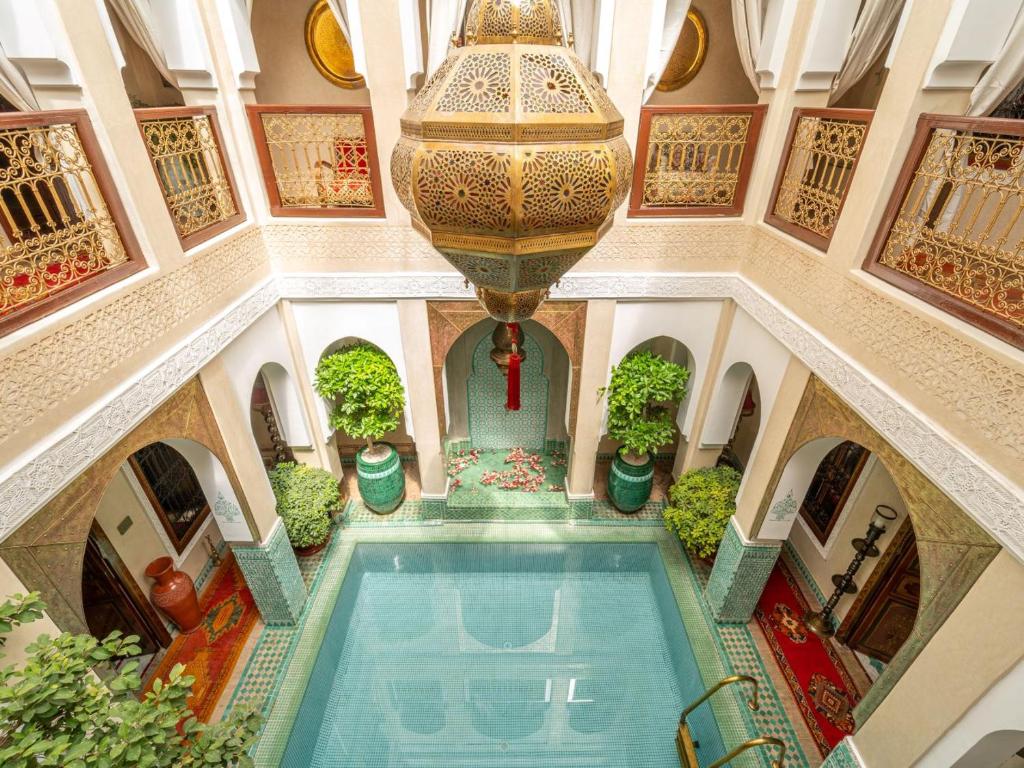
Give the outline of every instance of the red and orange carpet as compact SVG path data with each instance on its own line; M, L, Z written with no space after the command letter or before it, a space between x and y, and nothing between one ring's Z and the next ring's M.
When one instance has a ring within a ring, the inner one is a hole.
M854 733L854 722L852 712L862 695L830 642L822 640L808 630L802 620L808 606L793 575L780 560L770 577L754 614L760 625L822 756L827 755L845 736Z
M188 700L189 707L200 721L209 721L224 690L247 639L259 616L255 603L232 554L228 553L204 590L200 602L204 617L199 629L188 635L177 635L145 687L144 692L148 691L156 678L166 679L173 667L180 662L185 666L185 674L195 677L192 696Z

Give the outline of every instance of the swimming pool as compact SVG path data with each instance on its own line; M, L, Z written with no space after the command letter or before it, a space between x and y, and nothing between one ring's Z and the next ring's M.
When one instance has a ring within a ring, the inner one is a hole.
M394 768L468 766L605 766L663 768L679 766L673 739L680 710L705 690L655 543L445 543L361 543L355 548L285 750L282 766ZM721 739L709 709L690 722L705 755L722 755Z

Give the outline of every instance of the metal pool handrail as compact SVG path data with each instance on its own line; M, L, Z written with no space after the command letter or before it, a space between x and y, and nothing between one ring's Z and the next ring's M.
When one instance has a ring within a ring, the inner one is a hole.
M758 699L759 695L759 685L757 680L751 676L743 675L733 675L723 679L706 691L706 692L683 711L680 717L680 725L685 724L686 717L715 693L724 687L733 683L742 682L749 682L753 687L753 691L751 699L747 703L748 708L752 711L757 711L759 707Z
M746 682L752 685L752 695L746 706L752 711L759 710L759 683L755 678L745 675L732 675L721 680L685 709L680 716L677 743L681 766L685 768L698 768L695 746L686 721L687 716L719 690L733 683ZM779 749L776 759L769 764L774 768L782 768L787 750L784 742L774 737L761 736L749 740L735 748L724 757L712 764L707 768L720 768L748 750L762 746L775 746Z

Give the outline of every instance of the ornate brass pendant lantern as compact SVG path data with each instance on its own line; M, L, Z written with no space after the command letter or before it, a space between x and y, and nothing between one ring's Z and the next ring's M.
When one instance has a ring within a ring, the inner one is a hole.
M573 51L562 45L563 31L556 0L472 0L466 17L466 46L453 49L401 118L402 135L390 160L393 183L416 228L472 283L482 304L494 319L514 323L530 318L557 280L586 254L612 224L614 211L627 196L632 176L632 156L623 135L623 119L599 83Z

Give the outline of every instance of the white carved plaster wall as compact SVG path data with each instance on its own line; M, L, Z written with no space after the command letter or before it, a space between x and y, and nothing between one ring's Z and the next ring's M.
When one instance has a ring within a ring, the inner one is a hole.
M1024 491L937 428L884 384L871 377L798 317L739 274L662 273L570 273L551 294L555 299L700 299L732 297L754 320L796 356L938 486L1020 559L1024 560ZM15 466L8 466L0 482L0 539L6 536L178 388L279 299L457 298L472 299L460 276L454 273L388 273L282 275L267 280L92 408L65 424L64 429Z

